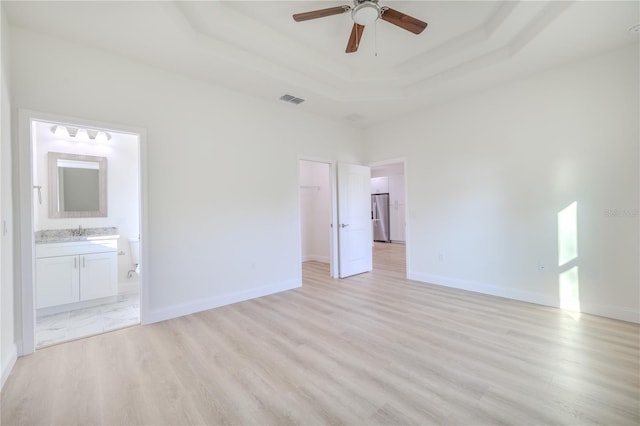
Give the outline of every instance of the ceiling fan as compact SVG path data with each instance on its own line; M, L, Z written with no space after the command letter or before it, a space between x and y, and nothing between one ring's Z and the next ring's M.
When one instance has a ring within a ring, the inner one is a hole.
M320 18L344 13L350 11L354 22L349 40L346 49L345 53L352 53L357 51L363 31L366 25L372 24L379 18L415 34L419 34L427 27L427 23L385 6L380 6L377 0L353 0L353 6L345 5L301 13L294 14L293 19L297 22Z

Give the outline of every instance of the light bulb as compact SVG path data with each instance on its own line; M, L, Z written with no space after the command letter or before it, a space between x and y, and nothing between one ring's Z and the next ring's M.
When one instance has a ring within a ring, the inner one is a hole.
M69 133L67 128L66 127L61 125L57 125L54 130L53 132L55 136L60 137L69 137Z
M78 130L75 137L79 140L88 140L89 138L88 134L86 129L78 129Z
M352 15L353 19L357 24L365 26L374 23L379 17L380 13L380 9L376 4L372 3L361 3L353 9Z
M95 137L95 141L101 143L103 143L108 142L109 138L108 134L107 133L102 131L98 131Z

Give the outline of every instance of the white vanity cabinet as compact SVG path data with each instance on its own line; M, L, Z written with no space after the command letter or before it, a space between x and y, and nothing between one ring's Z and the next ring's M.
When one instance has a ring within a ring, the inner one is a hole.
M93 241L79 241L58 243L36 244L36 308L43 308L113 296L117 295L117 239L104 239Z

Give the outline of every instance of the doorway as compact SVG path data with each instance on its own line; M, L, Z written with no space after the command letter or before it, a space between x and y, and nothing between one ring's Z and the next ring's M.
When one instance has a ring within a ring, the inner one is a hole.
M372 217L388 217L383 230L377 234L374 231L374 248L373 265L374 269L392 270L406 275L407 258L406 253L406 207L405 160L393 160L371 164L372 201ZM382 204L376 200L379 194L388 194L388 203L385 203L384 212L376 214L373 210L374 203L376 209L380 211ZM384 238L376 238L376 235L384 235Z
M332 180L331 176L332 164L325 161L300 159L298 165L300 224L300 240L301 262L314 262L329 265L330 275L334 277L338 275L334 270L335 239L332 226L333 220L333 201Z
M141 240L144 233L142 229L142 133L104 124L21 111L22 147L20 151L21 173L21 211L31 211L30 220L24 214L21 223L21 249L23 284L22 327L24 355L46 346L102 333L141 323L141 297L143 293Z

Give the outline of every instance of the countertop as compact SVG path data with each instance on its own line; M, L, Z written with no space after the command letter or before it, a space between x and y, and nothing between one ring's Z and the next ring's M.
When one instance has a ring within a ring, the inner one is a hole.
M35 232L35 244L58 243L65 242L88 241L112 239L116 239L119 238L117 227L102 227L100 228L83 228L79 234L79 228L69 229L41 230Z

